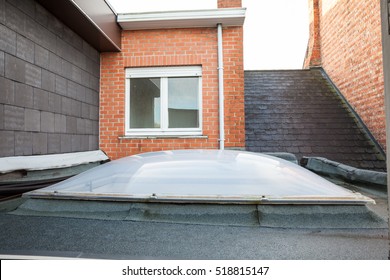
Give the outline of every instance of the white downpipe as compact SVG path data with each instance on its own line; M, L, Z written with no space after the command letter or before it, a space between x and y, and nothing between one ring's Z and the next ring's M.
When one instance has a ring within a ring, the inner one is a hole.
M223 47L222 28L222 24L218 24L217 26L218 36L218 70L219 102L219 148L220 150L224 150L225 133L224 128L224 80L223 75L224 77L223 60Z

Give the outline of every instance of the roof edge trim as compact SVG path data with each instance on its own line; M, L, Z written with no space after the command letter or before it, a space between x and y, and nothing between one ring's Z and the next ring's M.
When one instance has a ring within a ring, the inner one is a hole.
M125 30L159 29L172 28L185 28L208 27L213 27L220 23L225 26L242 26L245 20L246 8L227 8L223 9L194 10L184 11L151 12L141 13L122 13L117 15L117 23Z

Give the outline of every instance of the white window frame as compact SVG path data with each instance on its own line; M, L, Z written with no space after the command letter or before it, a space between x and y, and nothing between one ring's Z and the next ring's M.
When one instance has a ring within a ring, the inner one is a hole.
M125 83L125 136L195 136L202 135L202 66L184 66L182 67L156 67L134 68L126 68L125 73L126 78ZM168 78L173 78L175 77L198 77L198 90L199 88L198 97L199 123L199 128L168 128ZM160 112L161 128L130 128L130 78L161 78L161 108Z

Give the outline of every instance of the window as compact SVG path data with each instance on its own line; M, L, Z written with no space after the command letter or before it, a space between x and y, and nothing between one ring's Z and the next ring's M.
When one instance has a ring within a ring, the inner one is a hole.
M169 67L147 68L130 68L126 69L126 135L201 135L202 131L201 126L202 112L201 108L202 70L200 66L192 66L190 67Z

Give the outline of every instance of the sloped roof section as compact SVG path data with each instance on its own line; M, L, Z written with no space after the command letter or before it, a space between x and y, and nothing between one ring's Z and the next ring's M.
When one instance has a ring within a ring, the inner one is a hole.
M386 163L383 153L369 136L362 125L339 95L334 87L326 78L320 69L304 70L245 71L245 103L246 125L246 146L248 151L263 152L287 152L295 154L299 159L304 156L316 156L323 157L358 168L380 171L386 171Z

